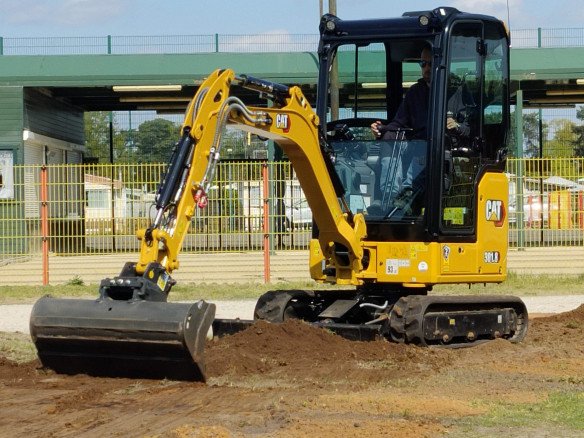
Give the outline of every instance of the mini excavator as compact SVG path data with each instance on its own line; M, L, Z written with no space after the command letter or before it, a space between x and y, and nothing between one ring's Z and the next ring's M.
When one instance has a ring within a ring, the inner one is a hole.
M300 87L279 84L223 69L214 72L205 79L187 108L179 139L156 194L156 215L150 226L137 232L141 247L138 261L126 263L118 277L102 279L97 300L42 298L35 303L30 320L31 334L43 365L61 373L205 380L204 344L211 326L216 337L244 329L254 321L215 319L215 305L204 301L188 304L167 302L182 245L196 208L204 208L221 153L222 134L227 125L274 141L288 157L309 203L314 220L309 259L310 276L317 282L341 285L331 289L270 291L258 298L253 318L277 323L295 317L355 340L382 339L425 346L464 347L499 338L519 343L527 333L528 317L524 303L514 296L439 296L430 294L434 285L500 283L506 279L508 182L505 172L509 123L509 35L503 23L495 18L444 7L429 11L409 12L398 18L346 21L327 13L320 21L319 66L315 112ZM386 137L376 139L370 127L376 120L392 121L409 86L419 75L420 52L429 46L432 66L426 134L400 127ZM236 93L258 92L271 102L264 107L246 105ZM446 126L448 117L456 121L454 130Z

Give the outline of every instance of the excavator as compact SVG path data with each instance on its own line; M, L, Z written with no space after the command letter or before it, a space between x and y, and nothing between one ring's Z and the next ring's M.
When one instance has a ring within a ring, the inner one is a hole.
M506 279L508 182L505 172L510 113L509 36L504 23L493 17L462 12L443 6L434 10L407 12L394 19L344 20L327 13L320 21L319 68L317 87L290 86L236 73L229 69L217 69L204 80L186 109L182 130L156 194L156 215L148 227L137 232L141 250L138 261L126 263L119 276L103 279L96 300L41 298L35 303L30 320L31 335L43 365L59 373L205 380L204 346L209 332L218 337L245 329L255 321L215 318L215 305L202 300L194 303L166 302L174 281L170 274L179 267L179 252L196 209L205 207L221 155L222 136L227 126L274 141L289 158L312 211L314 224L309 249L309 272L314 281L338 286L311 290L280 290L264 293L257 301L253 319L278 323L294 317L354 340L380 339L431 347L465 347L500 338L519 343L527 333L528 317L524 303L518 297L502 295L431 295L435 285L502 283ZM431 63L426 131L421 133L407 127L392 129L380 138L372 135L372 123L392 121L410 87L419 76L420 53L426 48L430 49ZM265 100L265 105L248 106L238 97L251 93ZM309 102L308 93L315 93L316 111Z

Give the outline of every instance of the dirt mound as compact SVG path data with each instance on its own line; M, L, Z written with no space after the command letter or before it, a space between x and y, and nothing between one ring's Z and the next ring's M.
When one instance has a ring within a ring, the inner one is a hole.
M41 365L39 361L33 361L25 363L18 363L4 357L0 357L0 381L30 381L38 378Z
M325 375L332 379L345 379L351 376L370 381L380 379L382 375L386 378L388 373L378 373L379 369L392 370L398 375L400 370L407 370L409 373L431 369L438 369L450 360L449 352L442 350L433 350L390 343L384 340L365 342L350 341L326 330L312 326L299 320L288 320L282 324L272 324L260 321L244 331L209 343L207 347L207 369L210 376L260 374L281 372L289 378L301 379L309 375L313 378Z
M560 350L563 342L559 342L562 338L567 339L584 339L584 305L582 305L574 310L543 318L538 318L530 321L526 343L553 348L557 346L556 351Z

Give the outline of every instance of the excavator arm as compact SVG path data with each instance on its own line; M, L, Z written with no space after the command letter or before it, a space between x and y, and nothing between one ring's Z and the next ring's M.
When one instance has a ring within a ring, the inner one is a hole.
M155 198L156 215L150 226L137 232L141 247L138 262L127 262L118 277L102 279L98 300L62 300L45 297L36 302L31 314L30 332L43 365L56 371L69 374L86 373L95 375L118 376L122 375L195 380L205 380L204 342L215 316L215 305L201 301L193 304L167 303L167 297L174 282L169 274L180 266L178 257L195 209L207 205L207 194L212 183L221 154L221 139L224 129L228 125L272 139L280 145L290 158L307 197L320 231L319 241L322 253L334 268L338 283L358 284L357 274L362 270L363 250L360 243L365 236L365 221L361 214L352 215L347 207L341 208L343 191L342 184L337 181L330 156L325 153L320 143L318 118L298 87L289 87L249 77L237 77L232 70L216 70L205 80L188 106L178 142ZM250 108L230 92L234 84L272 96L273 108Z
M160 185L156 199L156 216L150 227L137 231L141 243L140 258L135 268L138 275L149 271L149 266L161 266L169 274L179 266L178 256L195 209L206 205L207 197L221 154L221 136L227 125L273 140L282 148L289 158L303 189L319 230L319 242L324 258L330 259L336 271L336 283L359 284L356 274L362 270L363 251L361 242L366 233L364 217L360 214L352 215L348 207L342 208L343 188L332 166L332 159L321 144L318 127L319 119L298 87L290 87L244 76L238 78L232 70L216 70L203 83L188 107L181 130L181 139L177 145L167 171ZM275 104L269 108L248 107L230 92L233 84L270 95Z

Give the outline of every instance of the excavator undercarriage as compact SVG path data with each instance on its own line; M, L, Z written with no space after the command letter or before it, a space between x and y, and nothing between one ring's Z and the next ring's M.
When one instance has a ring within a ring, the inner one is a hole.
M279 290L267 292L259 298L254 311L254 319L277 323L293 318L304 320L315 326L324 328L352 340L365 341L385 338L391 341L426 346L434 346L455 348L472 346L487 341L500 338L515 342L521 341L526 334L528 319L526 307L519 298L510 296L430 296L423 294L410 294L403 296L395 293L387 295L365 295L357 290L322 291L312 290ZM214 336L232 334L254 324L252 320L215 319L212 324Z

